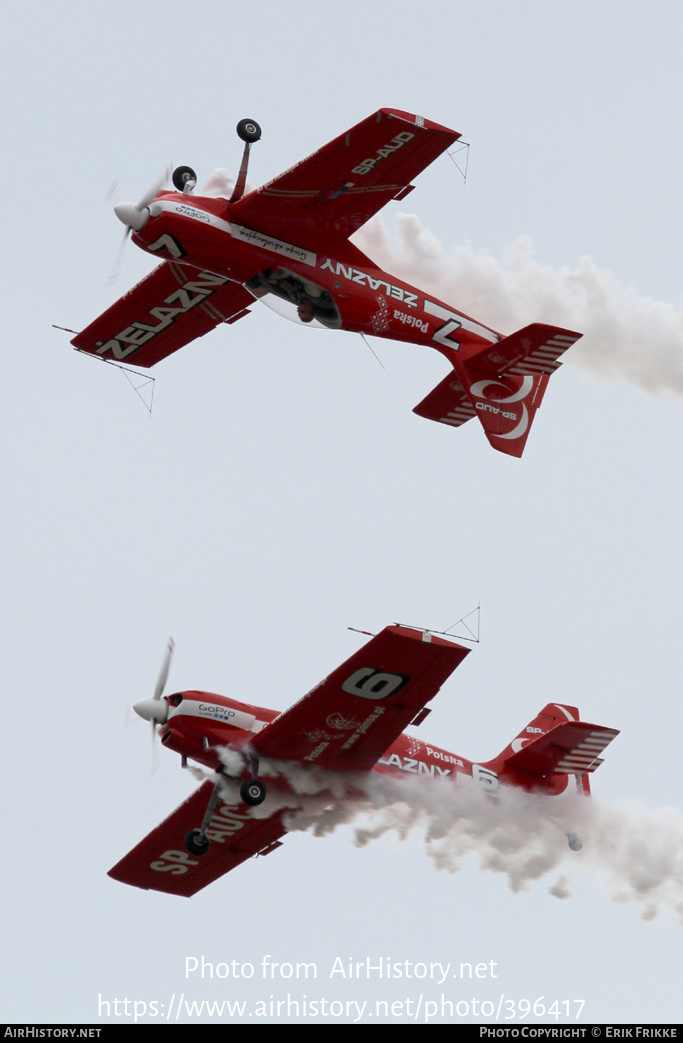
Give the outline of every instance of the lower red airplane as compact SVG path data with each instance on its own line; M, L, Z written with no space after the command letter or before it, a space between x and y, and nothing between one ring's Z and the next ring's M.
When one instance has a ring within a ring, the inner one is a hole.
M347 775L349 799L359 795L356 773L373 772L397 776L422 776L427 786L430 779L467 777L489 794L495 794L501 783L552 796L565 792L573 775L579 792L589 793L589 775L602 763L600 754L619 732L581 721L576 707L550 703L492 760L480 765L402 733L407 725L417 726L430 711L425 707L470 650L435 634L402 626L388 626L289 709L282 713L206 692L189 691L163 696L172 648L170 644L153 698L136 703L135 710L157 727L163 744L181 755L185 766L189 758L217 773L215 781L208 780L108 873L116 880L142 888L191 896L253 855L266 855L278 847L287 830L283 817L297 807L294 794L283 809L281 800L275 800L269 813L267 792L258 770L268 762L277 770L268 783L271 790L288 789L286 763L300 770L310 768L334 772L335 793ZM582 846L576 834L566 834L573 850Z
M582 334L536 322L506 337L439 299L383 271L348 238L389 201L403 199L413 187L410 181L461 137L456 132L420 116L398 110L381 109L260 188L244 194L249 150L262 133L255 121L241 120L236 130L245 143L241 170L230 198L193 195L197 177L191 167L178 167L173 174L174 191L161 191L163 181L152 187L137 204L119 203L114 209L136 244L163 263L71 341L81 351L147 368L223 323L233 323L247 315L255 301L259 299L284 316L318 329L343 330L432 347L444 355L451 367L448 374L413 410L422 417L457 428L477 415L493 448L520 458L550 376L560 365L559 358Z

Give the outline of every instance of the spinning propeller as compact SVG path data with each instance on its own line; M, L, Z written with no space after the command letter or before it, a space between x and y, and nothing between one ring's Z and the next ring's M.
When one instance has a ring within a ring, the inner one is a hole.
M117 281L126 244L132 231L139 231L145 226L150 215L150 208L155 198L163 188L170 176L170 166L164 172L147 191L136 205L122 200L114 203L114 211L117 217L126 227L122 241L111 273L107 281L110 285ZM115 181L106 198L110 200L116 198L118 194L118 185Z
M152 734L155 734L157 725L165 723L168 716L168 703L161 699L166 683L175 646L173 640L170 638L155 688L153 697L142 700L134 704L133 708L138 715L152 723Z
M125 238L133 231L139 231L143 228L150 216L150 206L169 179L170 175L170 168L168 168L147 191L136 205L129 202L120 202L114 205L114 212L119 219L126 227Z
M155 741L157 726L165 723L168 717L168 704L162 697L166 683L174 650L174 640L170 638L152 698L145 699L134 704L133 709L142 718L151 722L152 730L151 738L152 744L152 775L157 770L157 755Z

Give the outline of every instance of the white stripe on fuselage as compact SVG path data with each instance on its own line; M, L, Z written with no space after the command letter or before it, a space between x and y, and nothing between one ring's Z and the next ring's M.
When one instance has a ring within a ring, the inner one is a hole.
M189 218L222 231L236 239L253 245L268 252L274 253L281 257L286 257L316 268L317 258L316 253L266 234L222 219L198 206L175 200L159 200L152 204L156 216L163 212Z

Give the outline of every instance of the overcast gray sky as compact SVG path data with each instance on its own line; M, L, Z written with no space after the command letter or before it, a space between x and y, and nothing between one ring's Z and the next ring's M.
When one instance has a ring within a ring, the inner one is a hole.
M269 999L405 1004L391 1021L411 1021L406 1001L451 999L478 1022L473 1001L516 1004L559 1001L560 1025L583 999L581 1021L680 1021L681 910L683 905L681 790L681 385L681 9L674 2L349 2L41 3L3 4L4 275L2 417L4 719L4 1021L85 1022L127 1021L122 1000L148 1005L230 999L250 1004L236 1022L271 1021ZM177 641L169 688L198 688L284 709L361 645L348 626L377 631L392 621L444 628L482 601L481 642L436 699L419 737L478 761L491 759L550 699L578 705L585 720L622 730L593 781L600 836L517 894L472 851L456 873L436 870L418 826L403 843L392 833L359 847L351 824L324 838L294 833L272 857L249 862L190 901L126 888L105 873L195 786L167 750L151 779L149 729L137 718L125 725L127 706L151 694L169 634ZM421 175L409 200L386 208L373 240L427 281L445 279L455 307L478 294L477 318L508 331L528 320L559 321L588 335L551 384L521 462L495 454L474 422L455 432L410 412L446 372L443 358L407 345L374 341L383 369L357 336L298 329L260 307L160 365L151 420L119 372L75 353L52 323L80 329L152 267L131 245L116 287L105 287L122 230L104 198L112 179L137 200L169 162L193 165L202 181L218 166L236 171L242 150L233 127L245 115L260 121L264 138L252 151L251 181L259 185L382 106L407 109L461 131L471 146L467 185L446 156ZM489 975L476 981L329 978L335 959L487 963ZM252 978L185 978L186 956L255 967ZM317 979L262 978L262 958L317 963ZM347 1021L334 1007L316 1017L299 1009L301 1023ZM179 1017L190 1023L221 1021L206 1009Z

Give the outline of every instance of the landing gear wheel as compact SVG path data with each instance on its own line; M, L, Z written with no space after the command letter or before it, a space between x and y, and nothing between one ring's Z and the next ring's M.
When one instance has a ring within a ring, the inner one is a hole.
M202 856L206 854L210 847L210 842L206 836L202 836L200 830L194 830L187 833L184 839L185 846L189 852L197 856Z
M573 851L579 851L583 849L583 844L580 838L576 833L571 832L566 834L569 848Z
M240 787L240 797L243 802L250 806L258 806L264 802L266 795L266 787L259 779L251 779L243 781Z
M191 180L196 182L197 176L193 169L188 166L180 166L173 171L172 179L173 184L177 191L183 191L187 182Z
M236 128L238 136L244 141L249 143L253 143L259 140L261 136L261 129L258 123L253 120L248 119L244 119L239 121Z

